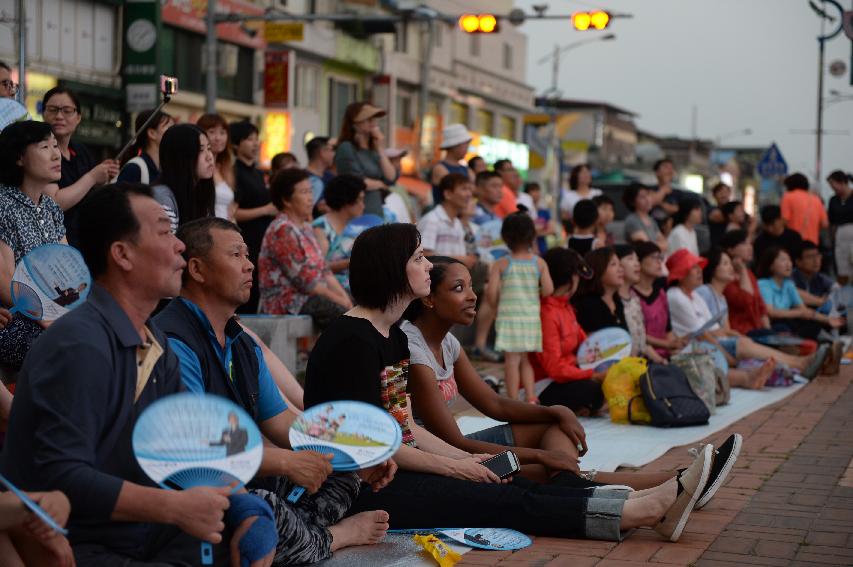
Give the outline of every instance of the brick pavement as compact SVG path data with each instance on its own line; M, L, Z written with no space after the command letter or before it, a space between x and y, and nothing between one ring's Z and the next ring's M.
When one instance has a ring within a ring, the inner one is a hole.
M853 366L848 366L836 377L821 376L789 398L758 411L703 441L720 444L731 432L739 432L746 438L741 455L726 484L703 510L693 514L679 543L663 542L656 533L648 529L637 530L623 543L547 538L535 538L532 547L513 553L469 551L458 565L495 565L511 567L626 567L651 564L708 567L755 565L853 565L853 414ZM640 470L670 470L687 462L685 447L675 448Z

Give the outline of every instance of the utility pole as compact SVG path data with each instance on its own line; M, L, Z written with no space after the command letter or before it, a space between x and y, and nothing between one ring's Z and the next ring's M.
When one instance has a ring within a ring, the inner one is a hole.
M20 103L26 106L26 23L25 0L18 0L17 4L19 53L18 54L18 83L19 83L17 96Z
M212 114L216 112L217 85L218 66L217 63L217 44L216 21L215 15L216 11L216 0L207 0L206 28L206 41L205 45L206 61L206 67L205 71L206 75L206 98L205 109L206 113Z

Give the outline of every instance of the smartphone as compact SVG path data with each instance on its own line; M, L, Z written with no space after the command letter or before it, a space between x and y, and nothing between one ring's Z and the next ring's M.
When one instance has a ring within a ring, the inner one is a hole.
M162 94L169 96L176 94L178 90L178 80L176 77L172 77L164 75L160 75L160 89Z
M520 465L517 456L511 451L506 451L480 463L496 474L499 478L503 479L518 473L520 470Z

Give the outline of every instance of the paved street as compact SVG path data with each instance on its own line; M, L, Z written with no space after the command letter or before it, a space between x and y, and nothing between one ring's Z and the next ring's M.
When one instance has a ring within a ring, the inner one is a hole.
M785 566L828 565L853 565L853 437L849 434L853 426L853 367L842 367L841 375L833 377L822 376L786 400L757 412L704 441L719 443L732 432L740 432L745 438L744 447L735 469L726 484L709 505L692 516L680 541L676 544L663 542L653 530L639 530L623 543L543 538L535 538L533 546L515 553L468 552L458 565L613 567L653 564L710 567L753 565ZM671 469L685 462L686 448L678 446L642 469L649 471Z

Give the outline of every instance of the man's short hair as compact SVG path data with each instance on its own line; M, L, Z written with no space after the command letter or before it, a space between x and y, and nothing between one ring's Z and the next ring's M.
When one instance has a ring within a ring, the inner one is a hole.
M185 247L182 255L187 262L192 258L204 258L210 251L213 245L213 239L211 233L212 229L231 230L241 234L240 228L233 222L217 217L205 217L191 221L180 226L176 234L177 238L182 241ZM186 282L187 271L183 275Z
M601 207L603 205L608 205L615 208L615 204L613 200L605 194L601 194L596 196L591 199L593 203L595 203L597 207Z
M295 185L310 178L310 174L307 170L296 168L289 168L278 171L273 177L270 184L271 201L277 209L282 210L285 201L290 201L294 193Z
M0 68L2 68L6 70L11 73L12 69L8 64L3 61L0 61Z
M134 183L121 182L106 185L92 191L80 206L79 219L79 249L94 279L106 273L108 263L107 259L111 245L119 240L128 240L135 242L139 235L140 223L133 210L130 201L132 195L153 198L152 189L147 185Z
M523 191L528 194L532 191L541 191L541 187L540 183L536 182L526 182L523 187Z
M792 191L798 189L809 190L809 182L807 177L801 173L796 172L788 176L784 180L784 184L786 188L786 191Z
M721 237L719 242L720 246L723 250L730 250L743 243L748 241L748 231L741 229L728 231Z
M488 170L480 172L476 175L475 181L478 186L484 185L491 179L496 178L500 179L501 177L497 171Z
M653 171L657 172L664 164L669 163L669 164L674 166L674 162L670 158L666 157L663 158L658 160L654 163L653 167Z
M803 239L800 243L799 247L796 251L796 260L802 259L804 252L812 250L816 250L820 252L819 246L814 242L810 240Z
M448 173L439 181L438 188L442 198L447 191L454 191L457 187L470 182L470 178L466 175L455 173Z
M270 166L272 171L276 171L286 167L285 163L289 162L299 168L299 164L298 160L294 154L290 152L281 152L273 156Z
M237 146L244 140L254 134L258 134L258 129L254 124L247 120L242 120L244 121L232 122L229 127L229 132L232 145Z
M731 187L727 184L722 182L718 182L718 183L714 185L712 189L711 188L712 195L716 197L717 193L719 193L722 189Z
M777 205L767 205L762 207L760 211L761 220L764 225L769 225L773 223L782 217L781 212L781 208Z
M412 292L408 279L407 268L408 262L420 245L421 237L415 225L406 223L392 223L367 229L356 238L351 252L349 269L350 289L356 304L362 307L383 310Z
M573 210L572 216L572 220L577 227L583 229L589 228L595 225L598 220L598 207L593 201L586 199L577 202Z
M493 168L494 172L502 173L504 170L512 168L512 161L508 159L499 159L494 163Z
M306 154L309 161L315 159L323 148L329 143L329 137L320 136L316 136L308 141L305 145Z
M726 219L730 218L734 213L738 207L743 205L742 201L738 201L734 200L736 201L731 201L725 204L720 208L721 212Z

